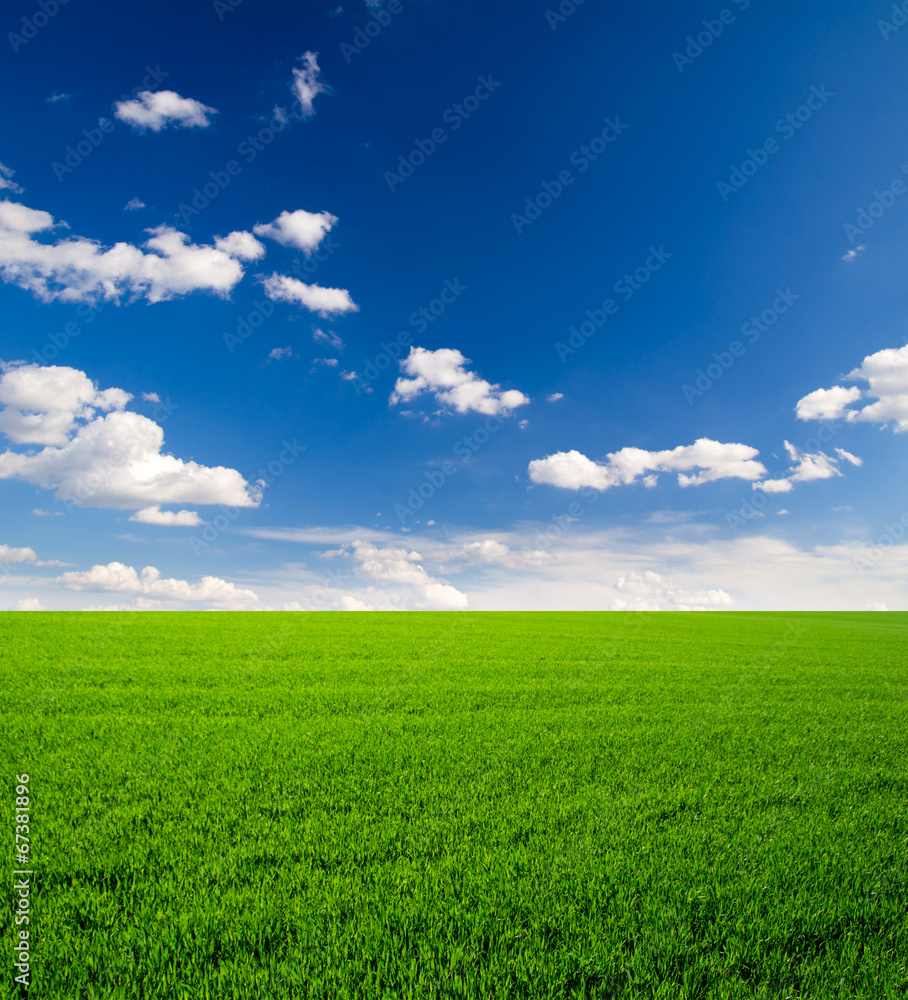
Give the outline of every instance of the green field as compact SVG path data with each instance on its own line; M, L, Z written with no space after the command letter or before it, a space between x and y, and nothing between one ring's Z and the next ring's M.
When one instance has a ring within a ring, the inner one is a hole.
M6 864L1 997L18 996L12 948L16 775L28 772L34 880L30 905L32 998L238 998L533 998L904 998L908 990L908 614L578 613L53 613L0 615L2 806Z

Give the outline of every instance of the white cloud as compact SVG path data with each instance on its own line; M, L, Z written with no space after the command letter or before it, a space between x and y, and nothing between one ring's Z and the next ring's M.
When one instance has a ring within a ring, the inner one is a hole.
M62 101L66 101L70 99L72 95L65 93L58 93L60 94L55 94L48 98L46 102L49 103L54 103Z
M326 233L330 231L339 219L325 211L318 213L311 213L304 210L284 211L271 223L257 224L252 228L255 235L274 240L282 245L294 247L304 251L307 257L316 249Z
M407 357L399 362L401 371L410 378L399 377L390 398L390 404L406 403L425 392L433 393L439 403L453 407L459 414L473 411L488 415L509 414L512 409L529 403L530 399L518 390L501 391L499 384L492 384L464 368L470 362L458 349L442 348L434 350L414 346Z
M359 310L359 306L354 303L347 290L334 288L325 288L318 285L308 285L297 279L282 275L274 274L262 280L266 294L271 300L298 304L326 318L332 316Z
M131 211L139 210L146 207L145 203L141 201L138 197L132 197L124 206L124 210Z
M32 514L35 516L49 517L64 516L63 512L48 512L41 509L37 508L32 510Z
M244 231L233 231L226 237L215 237L214 244L216 249L223 252L236 259L247 261L256 261L266 254L266 249L251 233Z
M863 391L857 387L847 389L837 386L827 390L817 390L802 398L796 406L796 415L802 419L832 419L843 416L848 420L886 424L893 423L895 432L908 432L908 345L898 348L884 349L865 357L861 365L844 377L848 381L866 381L869 387ZM848 404L864 397L877 399L861 408L846 408Z
M317 366L322 365L333 368L337 368L339 364L338 359L334 358L313 358L313 364ZM351 374L349 373L341 373L343 378ZM316 370L314 367L312 370ZM355 373L353 373L353 374L355 378Z
M65 590L80 591L129 593L171 601L225 605L247 604L259 600L252 590L238 588L233 584L216 577L204 576L199 583L191 584L184 580L162 578L159 570L148 565L139 574L133 567L117 562L112 562L106 565L95 564L89 571L64 573L53 581L53 585Z
M559 401L564 398L564 393L556 392L551 394L547 396L547 401L553 403Z
M0 203L0 278L32 293L41 301L81 302L101 299L118 302L125 296L133 300L143 297L153 303L200 291L209 291L225 297L243 277L243 269L234 255L214 246L189 243L186 235L166 226L145 230L152 235L143 245L147 250L122 242L106 249L95 241L80 236L46 244L34 238L34 234L47 232L64 223L55 223L51 214L9 201Z
M278 361L292 356L292 349L289 347L278 347L274 348L269 352L268 357L269 359Z
M13 170L0 163L0 190L7 189L15 193L22 193L23 189L19 185L11 180L14 174Z
M320 71L317 61L317 54L307 50L300 58L302 66L293 68L293 81L291 87L293 93L301 105L303 118L308 118L315 114L313 103L316 96L321 93L330 93L330 88L319 79Z
M139 93L136 99L116 103L114 111L115 117L143 131L148 128L157 133L170 124L180 127L208 127L211 123L207 117L218 112L196 100L182 97L173 91L163 91L151 92L146 90Z
M66 500L77 506L140 509L161 504L222 504L245 507L258 506L261 491L251 485L235 470L223 467L208 467L163 453L164 430L151 419L124 409L131 396L118 388L99 391L83 372L68 367L23 365L7 369L0 380L0 430L16 444L44 444L43 450L0 453L0 479L19 479L46 489L55 489L57 498Z
M884 603L874 602L876 603L866 604L864 610L867 611L884 612L889 611L887 607Z
M342 353L344 349L344 341L333 331L324 332L320 329L316 328L313 333L313 341L317 343L324 343L328 345L339 353Z
M737 478L752 481L767 473L765 467L755 459L759 450L739 443L723 443L702 437L692 445L656 452L630 447L608 454L604 462L594 462L576 450L556 453L543 459L531 461L527 470L534 483L576 490L587 486L602 491L618 485L632 484L642 477L645 486L655 486L656 477L644 474L658 472L678 472L678 483L682 486L698 485L724 478ZM693 469L699 470L693 475L684 474Z
M5 544L0 544L0 565L19 563L34 563L36 560L36 553L30 547L12 548Z
M863 392L857 387L849 387L836 386L829 389L819 389L808 394L798 401L795 410L797 418L803 420L834 420L840 418L846 410L849 403L861 398Z
M84 373L72 368L55 366L41 367L32 364L6 368L0 380L0 431L16 444L63 445L67 443L77 420L93 417L95 408L104 411L113 409L122 410L132 397L118 388L101 393Z
M704 611L733 605L734 601L726 591L721 589L702 589L688 590L674 587L658 573L651 571L630 573L618 579L615 585L616 590L628 596L613 600L608 609L614 611Z
M18 601L15 610L18 611L42 611L47 610L43 606L38 598L26 598Z
M154 525L184 527L201 525L203 523L198 512L189 510L171 511L162 511L158 505L140 509L128 519L131 521Z
M847 251L841 258L843 261L850 262L857 258L866 248L863 244Z
M529 566L538 566L553 560L553 555L543 550L534 550L525 548L521 551L513 551L507 544L495 539L486 538L463 543L460 552L470 563L502 566L512 568L519 568ZM456 557L457 553L451 554ZM446 556L445 552L440 555Z
M380 546L364 540L354 540L352 544L352 557L357 563L357 575L377 583L404 586L412 595L412 607L419 609L452 610L465 610L468 606L467 596L450 585L434 579L419 563L422 559L420 553L392 545Z
M450 534L443 528L425 528L425 535L394 539L376 528L358 526L240 529L244 535L276 543L276 551L285 554L290 543L321 552L333 548L333 559L348 553L336 576L327 577L321 559L310 573L294 563L272 575L279 583L255 581L267 590L268 603L280 608L282 601L301 600L309 610L338 607L347 581L370 582L353 571L352 539L368 540L374 550L398 547L426 570L433 578L442 577L469 598L470 610L566 610L603 611L619 600L629 608L636 602L652 601L664 607L751 610L859 610L872 603L885 603L889 609L908 609L908 542L892 544L892 533L870 524L864 541L805 548L773 535L771 530L731 536L723 511L703 511L714 523L703 522L602 526L597 506L601 495L593 491L578 498L581 510L577 518L524 523L492 535ZM419 595L407 584L349 587L349 595L379 609L416 608ZM636 620L615 641L631 644L646 620ZM780 643L771 655L784 655L789 629L780 627ZM489 539L509 548L507 555L496 546L466 547ZM601 655L616 647L609 636ZM660 581L646 581L646 572L657 573ZM784 522L775 519L765 522L781 529ZM321 583L323 592L311 599Z
M160 399L159 395L155 392L142 392L142 399L147 402L155 403L156 404L160 403Z
M839 457L835 458L822 452L803 453L789 442L785 440L785 448L794 464L786 477L754 483L753 488L769 493L788 493L797 483L828 479L842 474L837 465L844 460L855 466L863 465L862 459L840 448L834 449Z
M463 550L468 558L481 562L501 562L510 554L509 546L496 540L487 538L480 541L476 541L463 544Z

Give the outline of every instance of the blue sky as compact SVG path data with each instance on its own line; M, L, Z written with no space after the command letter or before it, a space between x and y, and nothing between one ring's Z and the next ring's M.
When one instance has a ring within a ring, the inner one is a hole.
M903 470L908 411L908 329L903 319L908 218L908 16L890 3L480 3L421 0L119 4L52 0L2 6L0 198L0 608L519 609L905 609L908 526Z

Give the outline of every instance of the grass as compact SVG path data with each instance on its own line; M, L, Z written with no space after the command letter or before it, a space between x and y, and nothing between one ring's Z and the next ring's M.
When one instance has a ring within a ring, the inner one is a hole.
M22 613L0 615L0 757L8 858L12 857L15 774L30 773L35 884L32 897L33 998L185 998L191 1000L450 998L666 998L861 998L885 1000L908 996L908 614ZM12 875L0 922L4 955L12 956ZM0 997L19 996L8 956Z

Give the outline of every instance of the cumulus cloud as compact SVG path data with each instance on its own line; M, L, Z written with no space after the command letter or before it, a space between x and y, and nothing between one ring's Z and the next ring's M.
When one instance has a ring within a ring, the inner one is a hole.
M468 558L481 562L501 562L509 555L510 550L507 545L496 540L487 538L480 541L465 543L462 548Z
M261 280L266 294L269 299L300 305L325 318L359 310L359 306L354 303L347 290L334 288L325 288L316 284L309 285L297 279L283 275L273 274Z
M323 238L338 221L336 217L325 211L318 213L311 213L304 210L284 211L271 223L257 224L252 228L255 235L274 240L282 245L295 247L303 251L307 257L316 249Z
M163 91L151 92L146 90L139 93L136 99L117 102L114 111L115 117L128 124L142 131L146 129L158 132L170 125L187 128L192 127L204 128L211 124L207 116L219 113L196 100L182 97L173 91Z
M14 174L13 170L0 163L0 190L6 189L16 193L22 193L22 188L11 180Z
M21 365L7 367L0 381L0 430L15 444L44 445L43 449L20 452L8 450L0 454L0 479L18 479L46 489L56 489L56 497L78 506L137 510L162 504L222 504L245 507L258 506L261 490L251 485L235 470L223 467L208 467L163 453L164 430L151 419L125 409L132 396L118 388L99 390L83 372L68 367Z
M149 302L163 301L198 291L209 291L226 297L243 276L243 270L234 253L214 246L189 243L189 237L166 225L146 230L151 235L141 248L122 242L106 248L94 240L78 237L47 243L35 239L35 234L47 232L66 223L56 223L49 213L7 200L0 203L0 278L30 292L43 301L77 302L103 300L118 302L125 296L132 300L144 297Z
M142 392L142 399L147 402L155 403L156 404L160 403L160 399L159 395L155 392Z
M485 538L485 539L462 543L461 553L470 562L475 564L498 565L510 568L521 568L529 565L538 566L554 560L554 555L543 550L525 548L518 552L512 550L507 544L495 539Z
M619 578L614 588L628 597L611 601L609 611L661 611L665 610L686 611L702 611L731 606L734 602L728 593L721 589L684 589L671 586L671 582L654 571L633 572Z
M785 446L793 465L786 477L754 483L753 488L769 493L788 493L796 483L827 479L843 475L837 466L842 460L858 467L863 464L860 458L840 448L835 448L838 458L830 456L823 452L803 453L789 442L785 441Z
M463 610L468 607L468 597L454 587L433 578L420 563L422 556L417 552L393 545L380 546L369 541L357 540L352 543L352 557L358 564L357 575L377 583L404 586L413 594L415 609Z
M796 406L796 415L801 419L835 419L844 416L845 420L892 424L895 433L908 431L908 345L898 348L884 349L865 357L862 364L845 376L845 381L865 381L869 386L863 390L857 387L846 388L837 386L827 390L817 390L800 399ZM848 404L861 399L876 399L860 408L850 408Z
M698 485L724 478L740 478L751 482L766 474L764 466L755 459L759 450L739 443L723 443L702 437L692 445L661 451L651 451L630 447L608 454L603 462L594 462L578 451L558 452L545 458L529 462L528 472L533 482L574 490L587 487L602 491L618 485L628 485L642 479L644 486L654 486L657 478L653 472L678 472L678 483L682 486ZM691 475L685 474L690 470L699 470Z
M269 352L268 357L270 359L279 361L285 358L288 358L292 356L292 349L289 347L278 347L274 348Z
M2 543L0 547L0 565L5 565L17 563L28 563L40 567L73 565L57 560L38 560L35 551L29 547L12 548Z
M32 364L6 368L0 380L0 431L16 444L63 445L67 443L77 420L93 417L94 411L123 410L132 396L120 389L110 389L100 393L92 381L82 372L71 368L54 366L42 367Z
M854 260L866 249L865 245L858 245L858 246L847 251L841 258L843 261L850 262Z
M492 384L465 368L470 362L458 349L442 348L434 350L414 346L407 357L399 362L401 371L410 378L401 377L397 380L390 399L391 404L407 403L423 393L432 393L441 405L453 407L459 414L473 411L488 415L508 415L512 409L529 403L530 399L518 390L501 390L499 384Z
M555 402L559 401L564 398L564 394L559 392L551 394L547 396L547 402Z
M169 511L164 511L156 505L138 510L129 520L140 523L155 525L183 527L197 526L203 524L198 512L189 510Z
M313 102L316 96L321 93L330 93L330 87L320 80L320 71L317 61L317 54L307 50L299 59L302 65L293 69L292 92L300 103L303 117L308 118L315 114Z
M251 233L244 231L233 231L226 237L216 237L214 241L215 248L238 260L252 261L260 259L266 252L265 248Z
M34 563L36 560L36 553L29 547L13 548L5 544L0 544L0 565L19 563Z
M836 386L829 389L818 389L801 398L796 405L796 416L802 420L834 420L841 417L850 403L861 398L863 392L857 387L850 387Z
M127 202L124 206L124 210L131 211L139 210L146 207L145 203L141 201L138 197L134 197Z
M58 588L73 591L109 592L134 594L171 601L225 605L247 604L259 600L252 590L239 588L220 578L205 575L199 583L191 584L185 580L162 578L158 568L147 566L138 573L133 567L117 562L112 562L106 565L95 564L89 571L64 573L52 582Z
M42 611L46 610L38 598L26 598L18 601L15 610L18 611Z

